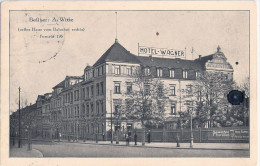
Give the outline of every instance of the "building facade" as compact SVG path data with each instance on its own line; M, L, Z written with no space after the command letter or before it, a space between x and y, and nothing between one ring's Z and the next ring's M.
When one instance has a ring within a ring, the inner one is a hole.
M146 74L150 74L154 77L158 77L162 81L169 91L168 95L169 101L167 106L165 126L166 129L176 129L179 116L179 112L187 111L194 101L199 99L193 93L193 83L197 78L199 73L203 71L221 72L225 78L231 80L233 79L233 68L227 61L226 57L218 46L216 53L203 57L193 60L176 59L150 56L137 56L131 53L127 50L116 40L114 44L91 66L87 65L82 76L68 76L53 88L53 92L38 97L37 102L37 109L41 109L42 116L41 121L42 138L60 138L72 140L85 139L92 139L96 138L105 140L110 138L111 130L115 131L119 129L124 132L140 127L139 123L133 123L133 121L124 117L119 118L115 113L118 112L118 108L126 98L124 94L136 87L132 86L134 71L141 68Z

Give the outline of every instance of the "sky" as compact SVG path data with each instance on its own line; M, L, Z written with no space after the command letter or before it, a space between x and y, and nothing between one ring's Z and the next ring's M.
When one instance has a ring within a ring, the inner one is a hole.
M23 100L27 99L29 103L35 103L38 96L52 91L52 88L60 82L65 79L66 75L83 75L83 71L87 64L93 65L98 59L115 41L117 30L117 36L119 43L132 53L137 55L138 45L161 48L178 49L182 50L186 48L186 59L198 58L198 55L205 56L216 52L218 44L228 61L234 68L234 80L241 84L249 75L249 13L246 11L117 11L117 29L116 26L116 16L115 11L12 11L10 15L10 110L17 110L18 87L21 86L21 97ZM32 31L32 29L53 29L54 28L70 28L70 31ZM58 18L62 17L73 19L73 22L52 22L54 18ZM35 22L39 19L49 19L49 22ZM81 28L85 31L71 31L77 28ZM42 36L51 36L54 35L54 38L42 38ZM196 51L191 54L192 47ZM30 31L24 31L24 29L30 29Z

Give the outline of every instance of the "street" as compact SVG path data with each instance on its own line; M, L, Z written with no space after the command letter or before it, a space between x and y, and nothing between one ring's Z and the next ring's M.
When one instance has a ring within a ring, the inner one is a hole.
M91 144L73 143L61 142L57 143L57 142L52 145L33 144L33 149L39 150L43 155L43 157L225 157L249 157L249 150L245 149L233 149L235 150L229 149L225 150L221 149L195 149L197 148L191 149L161 148L149 147L121 146L109 145Z

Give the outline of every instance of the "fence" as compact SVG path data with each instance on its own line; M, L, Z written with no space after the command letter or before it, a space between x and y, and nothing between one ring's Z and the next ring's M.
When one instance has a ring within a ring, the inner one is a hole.
M249 141L249 131L248 127L231 127L229 128L197 128L192 130L193 136L193 140L194 142L209 143L217 142L228 143L243 143L241 142L248 143ZM177 142L177 137L179 137L179 141L182 142L190 142L191 138L191 130L189 129L169 130L157 129L153 129L155 130L150 130L150 138L151 142ZM143 135L144 134L143 130L138 129L140 130L131 131L131 139L133 142L134 132L136 132L138 141L142 141ZM120 133L119 136L119 140L121 141L125 140L125 136L124 133ZM149 131L145 131L146 141L148 140L148 135ZM107 140L111 140L111 135L107 135ZM114 135L114 139L115 141L117 136L115 133Z

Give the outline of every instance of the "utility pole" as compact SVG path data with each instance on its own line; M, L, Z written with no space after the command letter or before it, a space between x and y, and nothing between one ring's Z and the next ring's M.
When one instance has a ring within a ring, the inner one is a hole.
M19 88L19 137L18 144L18 148L21 148L21 121L20 108L20 92L21 88L19 86L18 90Z
M111 144L113 144L113 133L112 120L112 90L110 90L110 101L111 115Z

